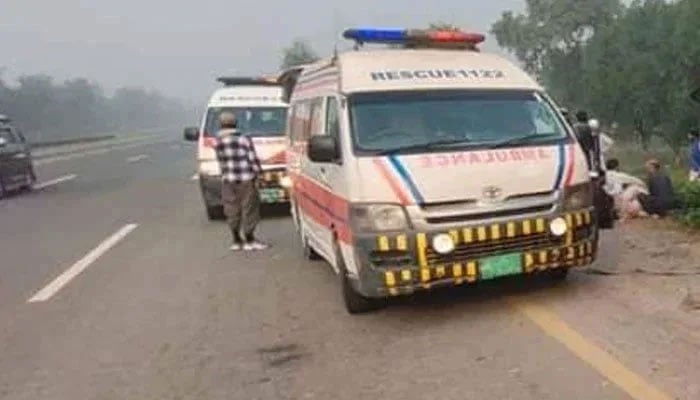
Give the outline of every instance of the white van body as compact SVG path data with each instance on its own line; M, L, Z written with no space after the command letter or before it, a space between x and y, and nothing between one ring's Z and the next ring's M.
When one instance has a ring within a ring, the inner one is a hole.
M569 267L591 264L595 257L598 236L587 164L570 125L540 85L519 68L501 57L476 51L404 48L350 51L305 68L298 77L291 96L287 134L289 138L288 170L292 181L292 212L307 254L324 257L343 278L343 295L351 313L366 308L372 299L404 294L445 285L457 285L509 275L547 271L564 278ZM311 158L335 146L335 159Z
M285 184L286 178L285 165L286 140L284 135L286 119L287 103L282 100L282 88L278 85L262 84L258 85L248 84L220 88L211 96L200 124L197 146L197 159L199 180L205 205L211 219L223 217L221 198L221 174L214 148L216 135L219 129L218 117L222 111L230 111L237 115L238 127L242 134L251 135L264 172L261 181L260 195L262 203L279 203L288 201L288 190Z

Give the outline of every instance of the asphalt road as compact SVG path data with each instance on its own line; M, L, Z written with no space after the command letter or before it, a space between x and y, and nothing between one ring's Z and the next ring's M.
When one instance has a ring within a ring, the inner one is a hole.
M262 221L260 234L274 246L265 253L229 253L226 225L206 220L194 175L193 149L175 134L131 146L115 145L101 153L92 148L39 163L39 190L0 201L0 399L376 399L651 400L700 398L700 336L690 326L693 319L663 303L671 295L657 292L628 278L575 274L563 285L516 281L398 300L385 310L356 317L344 313L337 279L323 263L303 260L290 218L280 211ZM615 264L615 235L607 236L602 262Z

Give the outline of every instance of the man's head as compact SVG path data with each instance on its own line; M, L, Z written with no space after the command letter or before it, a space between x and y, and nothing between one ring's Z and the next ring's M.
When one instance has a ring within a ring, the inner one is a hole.
M230 112L222 112L219 116L219 124L220 122L221 129L232 129L236 128L237 122L235 114L234 114Z
M576 120L581 123L588 123L589 119L588 113L587 112L583 110L579 110L576 114Z
M655 158L652 158L647 161L645 165L647 172L652 173L658 172L661 168L661 164L659 160Z
M619 167L619 160L615 158L612 158L606 161L606 169L609 170L617 170Z

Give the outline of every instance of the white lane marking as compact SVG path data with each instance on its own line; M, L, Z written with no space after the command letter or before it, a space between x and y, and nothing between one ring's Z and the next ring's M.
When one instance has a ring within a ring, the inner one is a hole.
M129 163L133 163L149 158L149 155L145 154L141 154L127 158L127 162Z
M62 176L51 180L34 184L33 187L35 189L41 189L74 179L78 176L74 174L70 174L68 175Z
M171 142L174 139L164 139L155 141L134 143L121 146L116 146L104 149L97 149L89 151L58 156L38 159L39 160L34 160L34 165L39 166L54 163L59 161L63 161L86 157L88 156L105 154L117 150L122 150L142 146Z
M196 181L199 180L199 175L200 174L196 173L190 178L192 181Z
M86 269L100 257L124 238L135 229L137 228L138 224L128 224L123 227L101 243L81 259L70 267L27 301L30 303L43 302L48 300L59 291L73 279Z

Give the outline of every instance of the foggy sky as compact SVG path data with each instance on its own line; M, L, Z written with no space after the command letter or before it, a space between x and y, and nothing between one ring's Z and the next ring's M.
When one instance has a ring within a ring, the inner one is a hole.
M381 26L419 28L437 20L453 23L463 28L487 33L490 26L505 9L521 9L523 0L448 0L430 1L400 0L362 0L340 1L306 0L287 1L256 0L0 0L0 68L5 68L3 76L10 80L21 74L46 73L60 80L73 77L86 77L101 84L109 90L119 86L134 85L156 89L194 104L204 102L212 89L216 87L215 77L223 74L254 74L278 71L282 49L296 38L307 39L321 55L330 54L343 29L352 26ZM498 50L494 38L489 38L484 48L490 51Z

